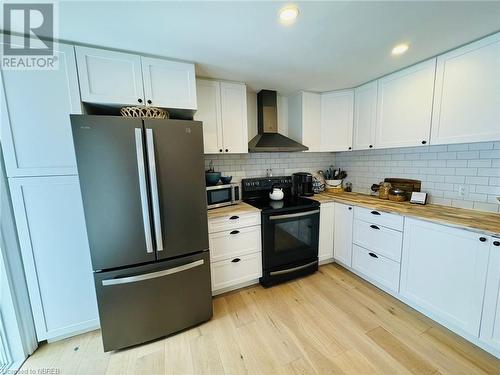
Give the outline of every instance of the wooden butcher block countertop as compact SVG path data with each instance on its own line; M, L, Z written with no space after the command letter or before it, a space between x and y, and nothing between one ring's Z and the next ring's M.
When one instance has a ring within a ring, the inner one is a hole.
M260 210L244 202L240 202L240 203L233 205L208 210L208 217L209 219L222 217L226 216L239 215L250 213L260 212Z
M377 197L359 193L347 193L323 193L317 194L311 197L321 203L332 202L336 202L355 205L384 212L393 213L434 222L442 224L476 230L489 235L500 236L500 214L458 208L431 204L423 205L418 205L407 202L395 202L386 200L382 200Z

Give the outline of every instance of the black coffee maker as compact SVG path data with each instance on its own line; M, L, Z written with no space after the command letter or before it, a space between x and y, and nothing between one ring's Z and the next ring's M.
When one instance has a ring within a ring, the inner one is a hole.
M293 188L293 192L294 196L314 196L313 187L313 178L311 173L303 172L299 172L292 175Z

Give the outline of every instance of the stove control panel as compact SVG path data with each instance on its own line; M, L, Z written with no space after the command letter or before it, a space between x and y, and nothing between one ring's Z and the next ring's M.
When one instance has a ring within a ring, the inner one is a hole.
M287 188L292 188L292 180L291 176L277 176L275 177L268 177L256 178L242 179L242 187L244 192L264 190L268 191L272 189L272 187Z

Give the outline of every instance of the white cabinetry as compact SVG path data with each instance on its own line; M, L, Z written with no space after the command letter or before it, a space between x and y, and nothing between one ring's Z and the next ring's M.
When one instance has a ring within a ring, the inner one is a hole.
M38 340L54 339L59 337L97 328L99 323L94 285L80 190L77 176L60 176L52 177L11 178L9 182L22 254Z
M375 138L375 144L377 148L416 146L429 143L432 108L436 58L384 77L378 80L377 111L377 116Z
M332 201L327 203L321 203L320 212L319 244L319 261L323 263L332 259L333 259L334 233L334 219L335 205Z
M139 55L86 47L75 46L82 101L92 103L122 105L150 105L175 109L196 109L196 88L194 64L143 57Z
M354 90L354 118L353 141L353 149L355 150L372 149L375 143L375 131L377 107L377 81L374 81L359 87Z
M353 220L353 206L343 204L339 203L335 203L334 228L334 257L335 261L348 267L351 267L352 257L352 242Z
M480 340L490 347L495 351L497 356L500 356L500 238L493 238L491 244L489 262L484 300L483 314L480 335Z
M329 152L340 151L346 151L352 149L353 122L354 90L340 90L321 94L321 127L320 150Z
M489 238L470 231L448 227L442 225L406 218L405 223L400 290L401 296L415 308L425 314L443 324L449 328L478 338L488 262L489 244Z
M321 95L316 93L306 92L300 92L299 94L289 97L288 110L288 136L308 147L310 152L317 152L321 151Z
M209 241L211 261L212 294L215 295L247 285L256 283L262 275L261 242L260 212L208 219L209 221Z
M246 97L246 85L241 83L232 83L199 79L197 80L198 102L198 110L193 119L203 122L204 140L204 153L248 153L248 147L247 104Z
M76 166L69 114L81 114L81 107L73 45L59 44L56 53L59 60L59 70L2 70L2 76L4 95L1 95L1 122L2 144L8 177L47 175L76 174Z
M493 35L440 56L437 59L437 66L431 139L433 144L444 144L500 140L500 33Z

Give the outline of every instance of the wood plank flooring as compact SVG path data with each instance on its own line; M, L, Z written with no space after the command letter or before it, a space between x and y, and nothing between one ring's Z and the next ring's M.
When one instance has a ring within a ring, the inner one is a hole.
M27 360L22 369L38 371L47 368L57 369L62 374L296 374L500 374L500 361L339 266L332 264L321 267L314 275L268 289L254 286L214 298L214 316L211 321L174 336L129 349L111 353L103 353L100 332L96 331L42 346Z

